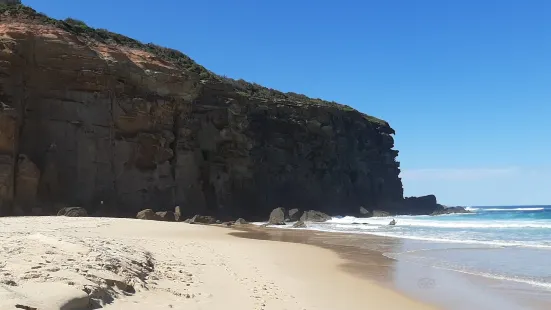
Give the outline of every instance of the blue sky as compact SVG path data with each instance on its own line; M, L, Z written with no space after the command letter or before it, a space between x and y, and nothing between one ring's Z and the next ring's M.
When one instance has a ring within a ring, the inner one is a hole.
M453 1L431 0L345 1L302 1L214 0L193 1L159 0L107 0L85 1L63 0L22 0L26 4L55 18L75 17L96 28L106 28L144 41L179 49L212 71L235 78L241 78L284 91L291 91L351 105L363 112L388 120L395 131L406 196L435 193L441 203L455 205L490 205L551 204L551 0L471 0Z

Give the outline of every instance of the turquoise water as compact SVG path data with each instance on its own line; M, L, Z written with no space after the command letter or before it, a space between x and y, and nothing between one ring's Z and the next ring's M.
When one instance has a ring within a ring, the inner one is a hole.
M387 225L393 218L367 218L341 217L335 218L327 223L310 225L312 229L320 230L371 234L409 239L402 248L385 253L388 257L433 267L504 281L512 286L520 285L551 293L551 206L504 206L502 207L473 207L468 209L475 213L434 216L401 216L393 217L397 223L395 227Z
M420 240L459 243L505 246L515 246L545 248L551 248L551 206L537 206L523 207L513 206L511 207L475 207L469 209L475 213L469 214L459 214L436 216L396 216L397 225L393 227L387 226L391 218L373 218L363 219L351 217L335 218L331 223L332 228L340 230L368 231L374 234Z

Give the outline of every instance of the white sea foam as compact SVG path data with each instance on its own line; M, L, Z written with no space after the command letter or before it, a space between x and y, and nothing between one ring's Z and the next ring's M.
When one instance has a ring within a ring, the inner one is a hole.
M414 240L405 244L404 248L396 248L396 250L406 250L406 252L384 254L395 259L412 259L401 255L407 253L411 249L418 251L427 247L432 250L435 245L437 249L446 248L466 249L475 248L493 248L498 251L506 251L511 248L522 253L526 250L544 256L551 251L551 220L544 211L540 214L533 214L528 212L545 210L545 207L491 208L480 208L470 207L471 214L454 214L442 216L406 216L384 217L358 218L350 216L333 218L329 221L324 223L307 223L309 230L340 233L357 234L365 234L386 237ZM432 261L426 263L434 267L492 279L516 282L551 290L551 285L549 281L529 276L534 273L518 274L517 266L513 265L493 266L489 269L475 262L473 268L454 263L448 260L440 260L436 257L432 257ZM396 219L397 225L392 227L388 225L392 219ZM280 228L292 229L290 224ZM515 214L497 211L510 211ZM483 260L483 256L475 256Z
M470 207L469 207L464 208L468 211L474 212L478 212L482 211L482 212L503 211L542 211L546 209L543 207L530 207L510 208L490 208Z
M476 210L489 211L541 211L546 209L542 207L538 207L540 208L515 208L511 209L503 208L492 208L478 209Z
M463 239L430 237L427 236L407 234L407 232L399 233L388 231L382 231L378 228L370 227L372 228L354 229L351 227L347 229L334 225L310 224L307 230L311 230L327 232L336 232L358 234L367 234L385 237L389 237L431 242L444 243L467 244L485 245L489 246L504 247L523 247L534 248L551 249L551 244L542 244L536 241L532 242L528 241L515 241L493 240L481 240L462 238ZM279 226L276 228L291 229L291 226ZM399 230L401 228L395 227Z
M446 228L479 228L483 229L500 228L546 228L551 229L551 220L519 220L515 221L507 220L478 220L474 221L466 220L429 220L433 217L425 216L398 216L393 218L397 220L397 227L409 226L410 227L423 227ZM361 225L369 225L388 226L390 219L388 218L357 218L348 216L341 218L334 218L327 223L356 225L361 229Z
M367 234L433 242L471 244L506 247L551 248L551 242L548 237L551 233L551 219L536 218L531 213L524 217L520 216L520 210L541 210L545 207L520 207L515 209L491 208L495 210L499 209L517 211L517 214L511 215L507 213L484 213L481 208L479 213L473 213L469 216L453 214L446 216L405 216L358 218L352 216L336 217L325 223L308 223L308 229L322 231ZM389 226L389 222L393 219L397 220L396 226Z
M518 241L489 240L460 239L446 238L426 237L422 236L404 235L400 235L391 233L383 232L370 232L370 234L381 236L389 237L393 237L414 240L435 242L444 243L471 244L484 245L502 247L523 247L536 248L551 249L551 245L547 245L536 242Z
M542 288L546 290L551 290L551 283L534 280L520 277L507 276L489 273L484 272L480 272L450 268L441 267L437 266L432 267L436 268L458 272L465 274L477 276L498 280L509 281L526 284Z

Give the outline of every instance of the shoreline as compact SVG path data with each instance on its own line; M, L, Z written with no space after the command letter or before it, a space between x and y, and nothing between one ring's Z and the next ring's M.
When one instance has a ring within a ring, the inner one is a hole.
M538 309L547 309L551 298L551 292L537 290L525 283L518 283L511 280L499 279L471 273L429 265L424 265L397 258L386 254L398 254L405 252L412 251L412 244L418 243L447 245L450 249L454 249L454 243L435 242L388 236L381 236L369 233L333 232L311 229L288 229L276 227L251 227L232 234L244 238L251 238L284 242L304 243L332 250L348 262L340 268L351 274L373 280L378 284L411 298L444 309L470 309L474 307L491 308L497 307L503 310ZM372 264L373 257L378 256L387 260L385 264L380 263ZM374 273L373 268L379 271ZM463 298L468 295L468 299Z
M403 252L412 248L411 240L373 235L257 227L253 225L226 227L219 225L192 225L184 223L105 218L22 217L18 218L0 218L0 245L4 250L0 257L0 286L0 309L12 308L15 302L25 305L39 305L41 310L60 309L53 307L46 307L64 300L73 302L92 297L94 302L106 309L226 309L231 308L268 310L339 309L434 309L459 310L476 308L509 310L530 309L546 309L551 296L534 295L533 291L499 281L418 264L386 254Z
M4 250L1 254L0 308L13 308L15 304L37 307L42 310L85 308L66 308L67 304L83 302L93 295L96 305L108 309L233 309L292 310L315 309L321 310L350 309L435 309L435 307L408 297L369 278L357 277L346 271L348 261L335 252L315 246L295 243L240 238L231 234L239 231L221 227L128 219L47 217L24 217L20 218L0 218L0 245ZM372 264L385 271L385 259L378 255L372 255Z

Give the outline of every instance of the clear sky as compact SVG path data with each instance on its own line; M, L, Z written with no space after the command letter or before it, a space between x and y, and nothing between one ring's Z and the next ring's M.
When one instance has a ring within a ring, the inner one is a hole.
M395 137L406 195L436 194L440 203L455 205L492 205L551 204L551 0L408 0L362 1L286 0L270 1L248 0L155 0L104 0L86 1L64 0L22 0L28 5L55 18L75 17L96 28L106 28L146 42L152 42L180 50L214 72L236 78L240 78L284 91L291 91L346 104L388 121L397 133Z

